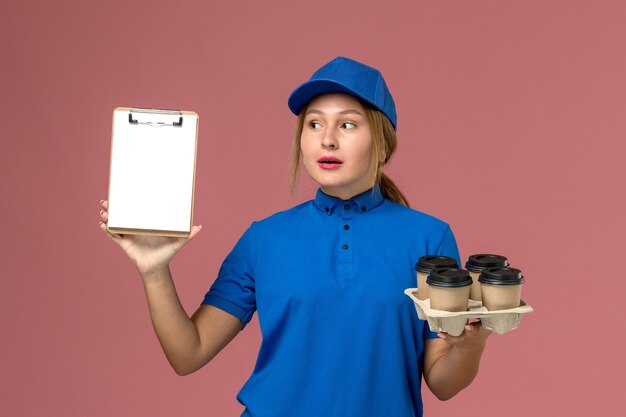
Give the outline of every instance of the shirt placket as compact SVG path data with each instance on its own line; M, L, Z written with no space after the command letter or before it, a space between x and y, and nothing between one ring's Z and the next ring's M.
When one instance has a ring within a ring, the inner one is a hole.
M338 277L347 278L352 276L354 272L354 248L353 246L354 226L356 211L356 205L353 201L343 202L340 208L340 220L339 225L340 229L339 233L340 239L339 238Z

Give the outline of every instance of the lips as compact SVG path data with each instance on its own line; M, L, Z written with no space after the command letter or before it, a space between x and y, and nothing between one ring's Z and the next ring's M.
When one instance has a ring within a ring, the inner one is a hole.
M324 156L320 158L319 158L317 162L320 163L326 163L337 164L341 164L342 162L341 160L333 156Z
M333 156L324 156L320 158L319 158L317 162L322 169L335 169L341 166L343 162L339 159Z

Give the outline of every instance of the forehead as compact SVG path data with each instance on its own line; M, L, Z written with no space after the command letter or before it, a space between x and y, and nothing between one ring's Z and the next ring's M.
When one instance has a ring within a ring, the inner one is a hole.
M356 110L363 114L364 114L364 109L358 99L350 95L341 93L330 93L318 96L311 100L307 106L307 112L311 110L321 111L325 113L330 113L339 112L347 110Z

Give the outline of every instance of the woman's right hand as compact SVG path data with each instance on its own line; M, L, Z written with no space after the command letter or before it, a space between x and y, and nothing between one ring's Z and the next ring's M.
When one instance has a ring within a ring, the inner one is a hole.
M108 201L101 200L101 209L100 214L101 220L99 224L101 230L114 242L122 249L138 269L142 276L151 274L149 273L168 267L169 263L185 244L198 234L203 226L193 226L189 238L180 238L142 235L132 235L128 234L124 235L111 233L107 231L108 214Z

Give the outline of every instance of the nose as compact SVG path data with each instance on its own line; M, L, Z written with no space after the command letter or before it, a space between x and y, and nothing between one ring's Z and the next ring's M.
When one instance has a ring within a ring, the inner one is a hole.
M328 128L324 133L324 135L322 139L322 148L327 149L337 149L338 147L338 143L335 136L334 131L335 130Z

